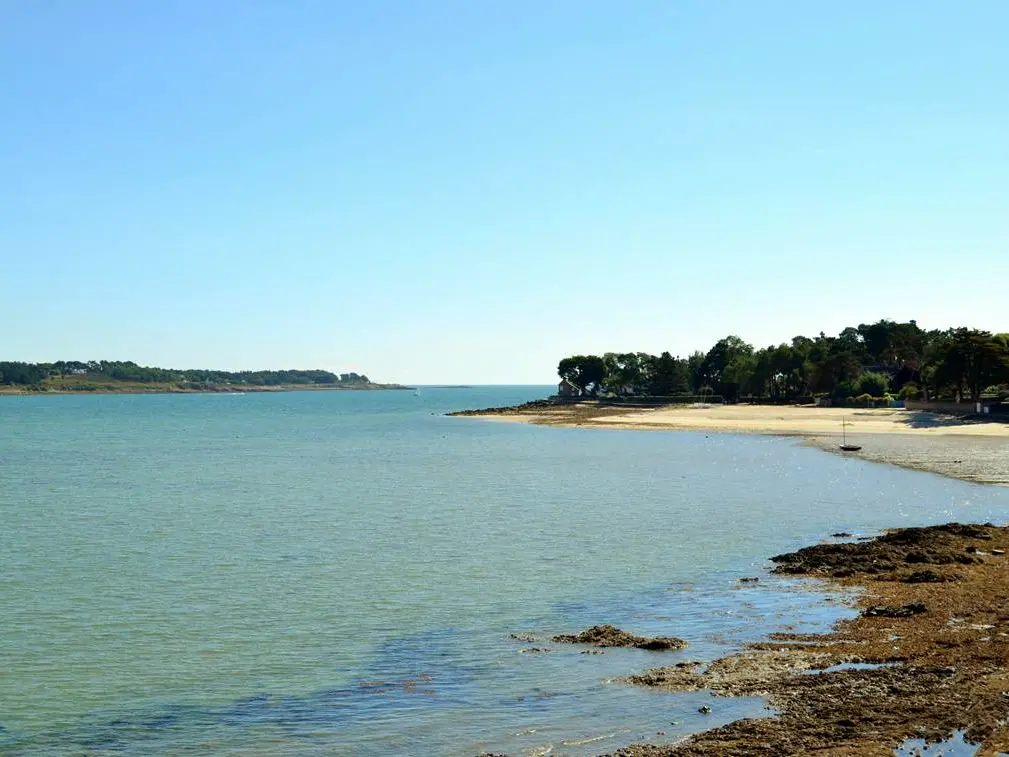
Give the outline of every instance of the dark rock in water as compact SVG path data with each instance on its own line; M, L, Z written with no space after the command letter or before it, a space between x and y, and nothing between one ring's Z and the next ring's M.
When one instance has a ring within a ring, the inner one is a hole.
M909 603L904 605L894 606L872 606L863 611L862 615L865 617L875 617L898 618L908 617L927 612L927 608L925 604L921 603Z
M537 639L535 636L528 634L514 633L510 633L509 638L525 643L533 643L537 641Z
M697 711L703 714L709 714L711 711L711 707L707 705L702 705Z
M645 640L643 643L638 643L633 646L645 650L654 651L678 650L684 648L688 645L684 640L674 637L669 637L661 636Z
M834 538L852 538L853 534L846 532L837 532L830 535Z
M528 647L520 650L521 653L546 653L551 651L551 649L543 647Z
M757 577L743 577L738 580L742 583L750 583L759 582L760 579Z
M653 651L676 650L682 649L687 646L686 642L678 638L661 636L652 638L637 636L607 624L592 627L576 635L556 635L552 640L559 643L567 643L588 644L600 647L633 647Z

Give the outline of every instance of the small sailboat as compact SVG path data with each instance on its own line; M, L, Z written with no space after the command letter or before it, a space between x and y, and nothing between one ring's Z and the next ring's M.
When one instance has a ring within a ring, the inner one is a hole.
M840 450L848 452L854 452L862 449L861 445L848 444L846 440L846 433L845 431L846 423L845 419L842 415L842 443L840 446Z

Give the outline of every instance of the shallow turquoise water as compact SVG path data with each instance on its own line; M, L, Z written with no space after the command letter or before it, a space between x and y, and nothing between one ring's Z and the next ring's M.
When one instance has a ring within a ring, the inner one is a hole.
M545 387L484 388L395 392L1 398L0 413L0 753L219 754L469 755L488 749L518 753L552 745L554 754L598 753L647 736L659 740L763 710L760 702L716 700L707 719L696 712L706 695L665 696L608 682L614 676L677 659L708 657L775 627L820 625L837 612L814 593L779 590L775 580L739 586L736 579L763 571L766 557L840 530L868 533L874 528L951 520L1005 520L1009 492L841 458L775 438L541 428L442 416L446 410L516 402L546 394ZM549 635L598 622L684 637L693 644L686 652L660 656L635 650L587 656L574 649L524 655L509 631Z

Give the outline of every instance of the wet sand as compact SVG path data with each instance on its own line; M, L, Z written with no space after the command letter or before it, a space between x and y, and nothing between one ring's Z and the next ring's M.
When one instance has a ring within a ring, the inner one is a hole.
M839 450L837 438L830 437L807 437L807 443L829 452L857 457L877 463L888 464L919 470L977 483L1009 485L1009 437L994 436L948 435L934 436L911 434L864 436L856 434L848 438L863 448L856 453L846 453Z
M821 449L840 453L843 419L846 425L846 441L863 447L858 452L849 454L869 461L902 466L976 482L1009 485L1009 422L967 419L924 412L893 409L822 408L806 406L716 405L706 406L666 406L655 408L630 407L592 402L560 404L543 401L512 408L495 408L459 414L491 419L554 426L633 430L700 431L788 436L800 438Z

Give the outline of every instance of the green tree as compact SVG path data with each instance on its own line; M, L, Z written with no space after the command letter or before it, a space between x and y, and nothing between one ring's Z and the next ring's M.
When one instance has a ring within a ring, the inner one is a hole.
M879 372L867 371L860 374L858 381L858 389L860 394L868 394L874 397L881 397L890 390L890 375Z
M699 351L695 351L690 354L686 360L687 373L689 381L689 391L695 394L699 392L705 381L703 373L705 358L705 353Z
M604 368L603 388L607 391L619 395L624 394L641 393L645 382L643 376L645 369L643 361L647 362L651 357L642 353L605 353L602 357Z
M1000 339L993 337L990 332L964 328L957 328L944 333L941 339L936 338L931 357L931 370L926 373L937 388L952 391L959 400L968 395L974 401L979 399L983 390L990 384L996 384L1009 378L1009 352Z
M737 336L731 335L718 341L705 356L701 368L701 372L704 382L724 397L731 400L735 399L753 371L753 364L749 359L753 354L753 347Z
M562 359L558 366L558 375L563 378L578 386L593 396L597 395L602 386L606 374L605 365L601 357L593 355L577 355Z
M22 362L0 362L0 384L30 386L41 383L48 375L48 369L42 364L33 364Z
M686 362L672 356L669 352L665 351L655 359L652 365L650 391L652 395L667 396L689 393L691 390Z

